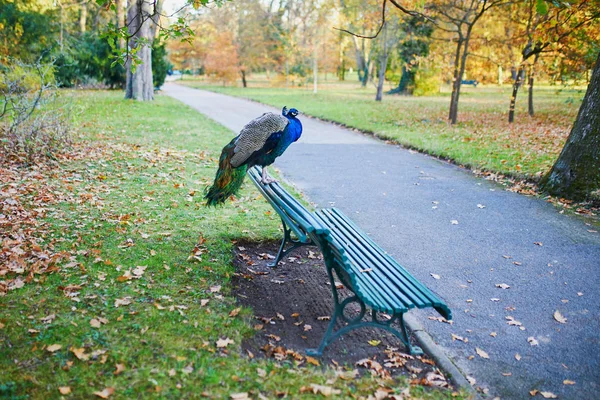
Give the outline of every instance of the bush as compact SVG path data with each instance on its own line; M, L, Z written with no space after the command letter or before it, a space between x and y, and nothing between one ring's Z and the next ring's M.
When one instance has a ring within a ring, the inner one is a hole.
M431 68L422 68L417 71L415 77L415 88L413 92L413 96L424 96L433 95L439 93L440 87L440 82L439 77L437 71Z
M61 151L70 144L70 120L67 108L60 106L57 101L57 92L52 73L53 65L27 65L16 63L13 65L5 66L0 83L0 97L3 101L0 123L0 161L13 159L29 164L45 159L54 158Z
M152 62L153 84L155 88L160 88L164 84L168 71L174 67L167 59L166 44L165 42L160 42L159 40L155 39L152 46Z

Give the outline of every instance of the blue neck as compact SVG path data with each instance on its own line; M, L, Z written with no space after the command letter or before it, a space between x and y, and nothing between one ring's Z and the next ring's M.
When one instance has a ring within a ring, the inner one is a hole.
M300 137L302 133L302 126L301 122L297 118L290 116L286 116L286 117L289 121L290 122L287 128L288 135L289 135L292 142L293 142L297 141Z

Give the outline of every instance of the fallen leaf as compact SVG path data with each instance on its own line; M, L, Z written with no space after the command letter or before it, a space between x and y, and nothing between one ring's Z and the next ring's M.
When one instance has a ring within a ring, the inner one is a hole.
M221 288L221 285L214 285L216 286L211 286L210 288L210 292L215 293L220 292Z
M451 224L453 225L457 225L459 224L458 220L451 220Z
M333 395L341 394L341 390L332 388L332 387L322 385L314 384L310 384L310 388L311 387L314 394L321 394L326 397Z
M489 355L483 350L477 347L475 348L476 352L480 357L485 359L489 359Z
M539 391L536 389L529 391L529 394L532 396L536 396Z
M554 399L559 397L555 394L551 392L539 392L541 396L547 399Z
M506 372L501 374L506 377L512 376L512 373L510 372Z
M536 346L540 343L532 336L527 338L528 343L532 346Z
M495 332L491 332L490 335L491 336L495 338L497 335L497 333Z
M78 348L72 347L69 349L79 360L86 361L89 359L89 354L85 354L85 348Z
M569 380L567 379L563 381L563 384L566 385L575 385L576 383L575 381Z
M316 366L320 366L320 365L319 361L315 358L308 356L306 356L306 362L308 363Z
M224 348L228 346L229 344L233 344L234 342L234 341L228 338L224 339L221 339L217 340L216 344L217 348Z
M123 306L131 304L132 300L132 298L128 296L122 299L116 299L114 303L115 308L116 307Z
M99 392L94 392L94 396L95 395L98 397L105 399L109 398L113 393L114 393L115 389L111 387L109 388L105 388L103 391Z
M229 315L230 317L234 317L238 315L241 310L241 307L239 307L235 309L230 312Z
M477 207L481 209L485 208L485 205L479 204L477 204Z
M57 351L58 350L62 348L62 345L58 344L54 344L49 346L46 348L47 351L52 353Z
M101 322L97 319L93 318L95 319L90 320L90 325L94 328L100 328L101 326Z
M534 242L534 244L539 246L543 246L543 243L541 242Z
M429 274L435 279L438 280L440 279L440 275L432 273Z
M563 324L564 324L567 322L567 318L562 315L558 310L556 310L553 315L555 320L560 323Z
M466 343L468 342L468 338L465 338L452 333L451 336L453 341L458 340L463 342Z
M466 376L466 378L470 385L473 386L476 384L476 379L474 377L470 376Z
M305 324L303 328L303 329L305 332L308 331L312 330L312 326L308 324Z
M230 394L230 399L235 400L250 400L251 398L248 393L244 392L242 393L236 393Z
M114 375L118 375L122 372L126 370L126 368L124 364L120 364L118 363L116 364L115 365L116 369L113 373Z
M510 286L504 283L500 283L502 284L497 284L495 285L497 288L506 289L510 288Z
M376 347L377 346L382 342L378 340L369 340L368 343L369 344L372 346Z
M68 386L61 386L63 387L59 387L58 389L61 394L64 395L71 393L71 388Z
M316 320L323 321L328 321L332 318L329 316L320 316L316 318L318 319Z
M518 353L515 354L515 359L518 361L522 360L521 359L521 355Z

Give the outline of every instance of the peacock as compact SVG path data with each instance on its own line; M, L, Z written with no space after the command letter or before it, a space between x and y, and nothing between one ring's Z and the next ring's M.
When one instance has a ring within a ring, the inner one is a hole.
M269 184L275 181L266 171L266 167L272 164L276 158L283 154L290 144L298 140L302 133L302 124L297 117L299 113L295 108L288 109L283 107L281 115L273 113L266 113L251 121L243 127L238 136L223 148L219 161L219 165L213 185L207 191L205 197L208 207L222 203L231 196L237 193L242 184L246 171L250 168L257 165L262 167L261 181L265 184Z

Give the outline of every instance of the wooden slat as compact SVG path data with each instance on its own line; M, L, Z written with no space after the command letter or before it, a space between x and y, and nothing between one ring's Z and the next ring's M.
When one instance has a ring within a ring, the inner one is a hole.
M418 281L400 265L392 259L386 258L382 250L373 246L373 242L363 233L359 231L357 232L353 227L348 225L347 221L332 213L331 210L320 210L331 218L336 224L336 228L342 231L348 238L356 241L356 246L370 258L379 267L381 272L386 275L389 280L397 284L403 292L417 307L421 308L430 302L429 295L429 291L424 292L422 286L419 286Z
M381 270L380 266L374 264L372 260L367 259L353 248L354 244L344 242L343 238L338 231L335 229L330 231L336 239L337 245L345 248L350 264L345 267L350 268L355 276L356 284L360 287L365 288L362 291L364 296L372 296L376 294L379 300L375 307L381 311L394 312L400 312L416 306L424 307L423 301L416 304L414 300L399 291L395 292L398 282L393 282L381 275ZM362 269L367 269L372 268L372 272L361 272Z

